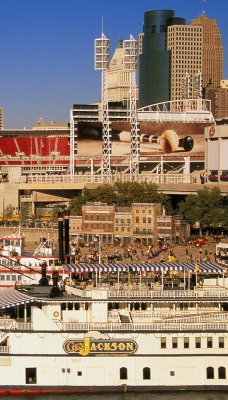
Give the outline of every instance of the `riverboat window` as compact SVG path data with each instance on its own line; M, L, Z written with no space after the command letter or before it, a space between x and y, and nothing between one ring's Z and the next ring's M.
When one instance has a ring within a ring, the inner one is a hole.
M207 348L212 348L213 346L213 338L212 337L208 337L207 340Z
M178 348L178 338L177 337L173 337L172 340L172 348Z
M170 371L170 376L175 376L175 371Z
M197 348L201 348L201 338L200 337L196 337L195 340L195 347Z
M123 367L121 368L120 369L120 379L122 380L127 379L127 368Z
M219 337L219 348L224 348L224 337Z
M206 371L207 371L207 379L214 379L214 368L212 367L208 367Z
M189 348L189 337L184 337L184 348Z
M37 375L36 368L26 368L25 371L25 376L26 384L36 384L37 382Z
M78 371L77 374L78 376L82 376L82 371Z
M151 379L151 371L149 367L145 367L144 369L143 367L143 378L144 380L148 380Z
M218 378L221 379L226 379L226 371L225 367L219 367L218 370Z
M161 337L161 348L166 348L166 337Z

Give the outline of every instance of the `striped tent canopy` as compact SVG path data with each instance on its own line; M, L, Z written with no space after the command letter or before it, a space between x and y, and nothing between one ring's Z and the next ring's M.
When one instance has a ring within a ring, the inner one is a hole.
M34 301L34 297L32 297L14 289L15 288L4 288L0 289L0 309L4 309L10 307L26 303L32 302Z
M188 271L192 273L196 271L196 264L188 262L184 263L174 262L150 263L144 262L146 263L132 263L128 264L112 263L92 264L88 263L70 264L63 264L64 269L72 273L107 272L155 272L162 273L160 272L181 271ZM223 268L214 263L208 262L201 262L197 264L198 267L197 270L198 273L223 273Z

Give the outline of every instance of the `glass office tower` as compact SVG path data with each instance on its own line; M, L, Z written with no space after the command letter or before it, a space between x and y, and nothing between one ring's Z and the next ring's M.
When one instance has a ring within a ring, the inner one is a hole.
M144 14L144 25L142 43L142 51L139 57L139 107L143 107L149 105L171 100L170 89L170 82L171 54L169 50L167 50L167 28L171 25L185 25L187 21L183 18L175 17L175 11L171 10L157 10L153 11L149 11Z

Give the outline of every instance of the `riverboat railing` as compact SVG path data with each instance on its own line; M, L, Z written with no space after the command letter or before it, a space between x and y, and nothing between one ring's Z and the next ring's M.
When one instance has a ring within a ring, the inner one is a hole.
M206 331L227 332L228 328L228 323L224 322L192 323L173 322L155 323L153 322L149 323L145 323L140 323L82 323L62 323L62 331L121 331L125 332L129 331L138 332L140 331L145 332L153 332L174 331L178 332L190 331L195 332Z
M194 315L177 313L167 312L133 311L130 312L133 322L134 323L138 323L147 321L151 321L157 319L162 319L167 322L172 321L170 322L191 323L212 322L217 321L215 322L223 321L221 322L228 321L228 313L224 312L216 313L212 312L200 315Z
M10 353L10 349L12 349L8 346L0 346L0 353L3 354L9 354Z
M135 290L117 290L108 292L108 297L111 298L149 298L158 299L162 298L166 299L171 298L169 299L188 298L228 298L228 291L223 289L224 290L205 290L207 291L201 290L175 290L155 291L149 290L145 291Z
M109 299L116 298L120 299L123 298L133 298L141 299L145 298L158 299L162 298L166 299L170 299L193 298L228 298L228 289L218 287L218 288L209 289L205 290L201 289L195 290L126 290L119 290L107 289L107 295ZM68 294L83 298L92 298L92 293L91 289L83 290L75 288L70 286L66 286L66 290Z

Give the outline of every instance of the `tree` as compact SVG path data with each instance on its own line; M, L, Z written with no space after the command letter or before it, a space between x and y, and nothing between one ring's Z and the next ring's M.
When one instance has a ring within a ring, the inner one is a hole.
M14 209L12 205L8 205L4 210L4 220L8 221L9 220L13 218L14 213Z
M219 189L216 187L209 189L205 187L205 188L198 191L196 195L188 195L185 199L185 201L179 204L179 210L184 216L188 223L192 226L197 222L201 223L200 224L201 228L209 228L223 226L225 222L227 228L228 219L226 215L228 210L227 204L227 200L223 198Z
M27 222L28 220L31 216L31 210L30 206L26 203L22 203L20 213L20 222L23 223Z
M110 204L116 204L116 206L129 207L134 203L161 203L165 208L168 213L172 213L171 203L168 196L158 192L158 187L154 184L149 184L145 182L141 183L135 182L127 182L123 183L117 182L113 185L105 184L101 185L94 189L85 189L82 195L75 198L71 200L70 205L71 214L76 215L81 215L81 210L83 205L87 202L98 202Z

